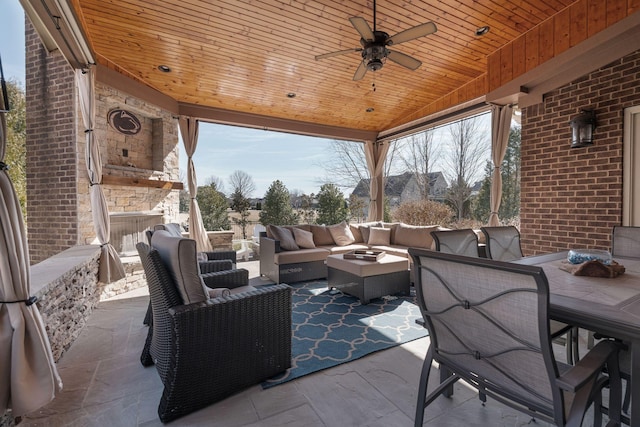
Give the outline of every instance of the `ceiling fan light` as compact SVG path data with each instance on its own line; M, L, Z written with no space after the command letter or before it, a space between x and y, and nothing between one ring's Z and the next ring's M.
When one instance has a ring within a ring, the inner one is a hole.
M475 34L477 36L482 36L486 34L490 31L490 27L488 26L483 26L476 29Z
M367 65L367 69L371 71L376 71L380 70L383 66L383 63L381 59L379 59L375 58L368 61Z

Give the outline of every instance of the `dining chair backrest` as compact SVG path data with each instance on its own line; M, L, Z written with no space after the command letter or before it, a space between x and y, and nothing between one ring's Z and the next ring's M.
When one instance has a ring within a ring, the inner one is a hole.
M517 228L510 226L501 226L497 227L480 227L485 236L486 246L486 256L490 259L502 261L512 261L523 257L520 241L520 234Z
M612 234L612 256L618 256L640 258L640 227L630 226L614 226Z
M416 268L416 288L417 300L428 327L435 360L464 378L481 383L488 393L495 393L514 401L525 402L529 407L554 417L553 401L560 401L560 391L550 385L558 374L549 339L548 300L548 283L541 268L448 254L411 248L409 252Z
M435 244L435 250L440 252L474 257L478 257L478 241L476 233L471 229L461 229L457 230L439 230L430 232Z

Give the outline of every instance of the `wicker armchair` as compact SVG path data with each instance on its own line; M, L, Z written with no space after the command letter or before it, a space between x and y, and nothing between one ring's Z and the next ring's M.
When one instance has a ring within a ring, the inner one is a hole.
M231 262L232 266L224 269L230 269L235 268L237 261L237 253L233 250L218 250L214 251L203 252L209 261L223 261L227 260ZM183 237L180 225L175 223L169 223L165 224L158 224L154 226L154 230L164 230L169 232L176 237ZM219 270L202 271L202 265L207 261L201 261L200 264L201 268L201 272L206 273L204 272L219 271L223 268Z
M199 270L206 282L209 279L214 282L220 287L231 287L244 286L248 285L248 271L244 269L236 269L236 252L232 250L228 251L222 251L202 252L206 254L207 260L198 260ZM179 225L174 223L155 225L153 230L147 230L146 234L149 245L151 245L151 241L154 231L161 230L167 231L173 236L178 237L182 237ZM152 316L151 303L150 302L142 324L150 325L152 321Z
M461 379L477 389L481 395L490 397L522 412L560 426L579 426L588 407L595 402L594 426L601 425L601 390L609 384L609 425L618 425L620 420L621 385L618 367L618 355L619 345L611 341L602 341L574 366L561 364L554 359L550 341L548 312L549 300L548 283L542 269L536 267L409 248L416 271L416 291L418 303L430 334L431 342L423 366L419 386L415 425L422 426L425 408L441 394L449 396L453 393L453 384ZM427 396L427 387L433 360L439 364L441 384ZM600 374L606 365L610 377ZM468 286L471 281L477 286Z
M277 285L185 304L178 281L199 281L194 252L190 266L185 265L185 257L173 254L182 266L181 271L175 271L176 259L172 260L173 266L165 261L161 255L163 248L155 249L141 242L137 245L149 286L153 315L152 331L149 335L141 359L143 366L154 364L164 385L164 389L157 413L162 422L168 422L223 399L245 388L277 375L291 366L291 289L286 285ZM194 289L188 297L193 298Z

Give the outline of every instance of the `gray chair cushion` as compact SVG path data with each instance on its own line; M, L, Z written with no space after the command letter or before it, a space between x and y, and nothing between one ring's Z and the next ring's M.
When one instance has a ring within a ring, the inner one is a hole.
M151 244L158 252L163 262L167 267L177 286L184 303L187 304L204 301L208 299L208 294L205 290L205 286L202 281L196 255L196 244L195 240L172 236L168 231L162 230L157 230L152 234Z
M164 230L170 233L171 236L178 237L183 237L182 235L182 231L179 224L173 223L169 223L165 224L159 224L154 226L154 231L159 230Z

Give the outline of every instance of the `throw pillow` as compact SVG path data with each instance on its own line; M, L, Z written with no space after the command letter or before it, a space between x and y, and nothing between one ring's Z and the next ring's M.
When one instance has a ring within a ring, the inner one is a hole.
M292 228L292 230L296 244L300 247L299 248L307 249L316 248L313 240L313 235L310 231L306 231L302 229L298 228Z
M296 243L292 233L288 228L274 225L269 225L268 228L274 237L274 239L280 241L280 248L283 250L291 251L300 249Z
M364 242L362 234L359 226L357 225L350 225L350 229L354 237L354 243L362 243Z
M344 220L340 224L332 225L327 227L335 243L339 246L346 246L355 242L355 238L348 225Z
M333 246L335 243L329 231L326 226L318 225L311 225L311 231L313 235L314 242L316 246Z
M367 243L369 238L369 233L370 233L369 229L371 226L378 227L382 227L382 223L378 222L369 222L367 223L363 223L359 225L359 229L361 233L362 237L362 242Z
M379 227L370 227L369 232L368 245L390 245L391 229L387 228Z

